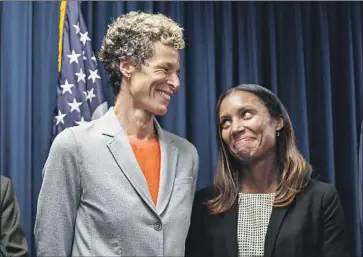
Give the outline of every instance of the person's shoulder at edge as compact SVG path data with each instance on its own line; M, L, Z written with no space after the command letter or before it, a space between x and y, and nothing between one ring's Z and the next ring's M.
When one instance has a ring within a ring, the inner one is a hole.
M2 186L9 185L7 184L11 183L11 180L7 177L3 175L0 175L1 180L2 184Z

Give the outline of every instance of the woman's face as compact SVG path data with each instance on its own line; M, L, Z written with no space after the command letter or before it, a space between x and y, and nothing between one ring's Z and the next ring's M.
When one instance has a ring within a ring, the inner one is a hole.
M258 97L251 93L240 91L234 91L225 97L222 101L220 106L219 115L221 134L224 143L228 146L231 153L243 163L246 164L252 163L257 161L271 153L275 154L276 136L276 132L282 128L283 123L282 119L277 120L271 117L266 106L262 103Z

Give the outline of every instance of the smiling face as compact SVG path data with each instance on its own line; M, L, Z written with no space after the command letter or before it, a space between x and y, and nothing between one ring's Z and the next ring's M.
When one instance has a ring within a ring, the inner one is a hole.
M251 93L240 91L233 91L222 100L219 111L219 118L221 135L222 139L229 149L232 154L244 164L248 164L256 161L264 157L269 154L275 154L276 138L276 132L282 128L282 119L275 119L271 117L266 106L262 103L258 97Z
M146 110L155 115L165 115L167 112L167 108L173 95L180 87L179 73L180 65L180 61L179 52L169 45L166 45L160 42L154 42L154 56L139 68L137 68L129 63L121 63L121 70L124 75L124 79L129 73L130 79L128 82L128 86L130 94L134 101L136 107Z

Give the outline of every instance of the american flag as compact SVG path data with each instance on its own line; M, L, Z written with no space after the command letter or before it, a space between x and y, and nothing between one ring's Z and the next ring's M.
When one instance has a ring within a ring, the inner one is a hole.
M107 111L108 106L104 96L96 58L91 47L91 41L84 21L82 15L79 2L75 1L61 1L61 10L59 56L59 73L57 93L57 105L53 129L53 138L67 127L76 126L88 121L99 118Z

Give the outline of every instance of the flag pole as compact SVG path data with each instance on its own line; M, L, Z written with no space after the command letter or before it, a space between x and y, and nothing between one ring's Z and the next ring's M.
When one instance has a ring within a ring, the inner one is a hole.
M62 63L62 56L63 42L63 38L64 22L66 10L66 1L64 0L62 0L60 6L60 14L59 29L59 33L58 52L58 72L60 72Z

